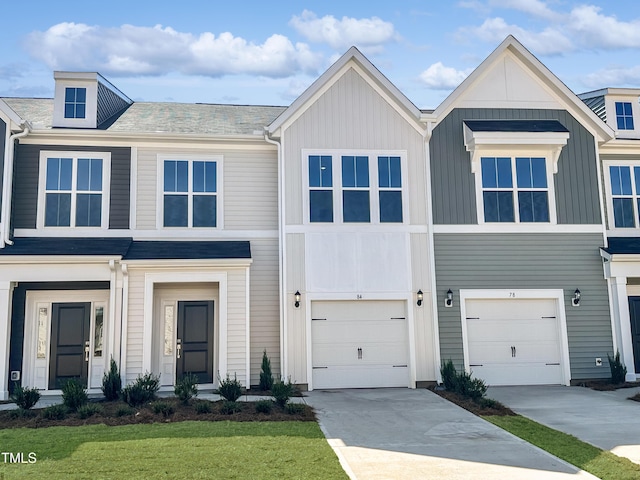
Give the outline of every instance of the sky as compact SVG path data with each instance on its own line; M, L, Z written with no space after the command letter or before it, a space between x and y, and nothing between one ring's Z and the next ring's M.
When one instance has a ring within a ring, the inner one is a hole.
M155 101L277 105L288 105L353 44L420 109L434 108L511 33L575 93L606 87L640 87L640 2L636 0L586 0L582 2L563 0L403 0L394 2L341 0L259 2L251 0L236 1L114 0L91 3L84 0L35 0L3 9L0 34L0 97L53 97L53 70L99 72L134 101Z

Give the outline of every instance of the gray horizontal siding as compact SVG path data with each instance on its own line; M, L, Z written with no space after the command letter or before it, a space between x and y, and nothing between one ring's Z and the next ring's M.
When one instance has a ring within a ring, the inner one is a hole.
M36 228L40 152L44 150L59 151L85 151L110 152L112 157L110 196L110 212L109 227L114 229L121 228L129 228L130 176L130 148L117 147L67 146L33 145L18 145L14 170L14 191L12 212L13 216L12 222L14 228L20 228L31 229Z
M434 130L430 143L433 213L435 224L477 224L475 179L470 167L470 154L465 149L463 133L463 121L469 119L501 119L506 120L529 119L559 120L570 132L570 137L560 156L558 167L558 173L554 176L557 218L559 224L596 224L601 223L594 137L567 112L562 110L508 109L454 109Z
M572 380L591 378L607 377L610 373L608 367L595 367L595 357L605 358L612 353L612 340L608 293L599 251L603 238L598 234L435 234L435 259L441 356L444 360L451 358L458 366L463 364L463 353L459 293L459 289L563 289L565 293L565 309L567 324ZM449 288L454 292L454 305L450 308L444 308L442 299ZM576 287L582 291L581 307L571 307L571 298Z

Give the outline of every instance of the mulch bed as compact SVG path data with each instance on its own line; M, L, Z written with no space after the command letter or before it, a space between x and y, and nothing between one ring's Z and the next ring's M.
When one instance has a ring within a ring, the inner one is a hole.
M626 382L618 384L613 384L607 379L602 380L591 380L582 382L577 385L583 387L590 388L597 391L613 391L619 389L640 387L640 382Z
M513 416L517 414L512 410L499 402L491 399L484 398L478 401L475 401L469 398L464 397L456 393L450 391L442 390L438 388L431 388L432 391L447 400L465 409L478 416L489 416L493 415L504 416Z
M191 401L189 405L185 405L176 399L160 399L161 402L170 404L173 408L174 412L166 416L161 413L154 413L151 403L131 410L125 402L111 402L103 401L90 403L100 406L100 412L84 419L76 413L68 413L64 419L58 420L43 418L42 413L44 409L34 409L22 413L18 410L0 411L0 429L25 427L30 428L41 428L53 426L76 426L96 424L105 424L111 426L147 423L166 423L186 421L223 421L227 420L244 422L255 421L316 421L312 407L303 404L303 410L295 413L290 413L274 404L270 414L256 412L254 402L238 402L242 407L240 412L226 414L222 412L223 401L212 402L205 400L199 400ZM211 413L197 413L195 405L198 403L210 403Z

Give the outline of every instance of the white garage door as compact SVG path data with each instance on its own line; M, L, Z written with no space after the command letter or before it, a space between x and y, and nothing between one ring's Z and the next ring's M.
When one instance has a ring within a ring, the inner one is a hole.
M404 303L400 301L324 301L312 303L312 369L313 389L346 388L409 387L409 369L408 334Z
M516 385L559 384L563 383L559 326L557 311L557 301L553 299L525 299L519 300L469 299L465 302L469 364L474 376L483 379L489 385Z

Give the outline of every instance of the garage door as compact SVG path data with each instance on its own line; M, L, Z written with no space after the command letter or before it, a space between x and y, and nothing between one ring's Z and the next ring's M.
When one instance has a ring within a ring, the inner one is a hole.
M483 379L489 385L514 385L563 384L563 378L561 360L561 348L557 310L557 301L553 299L491 300L469 299L465 302L469 364L474 376Z
M312 302L312 375L314 389L345 388L409 387L409 373L408 334L404 303L400 301L360 301L356 302L344 301L324 302Z

